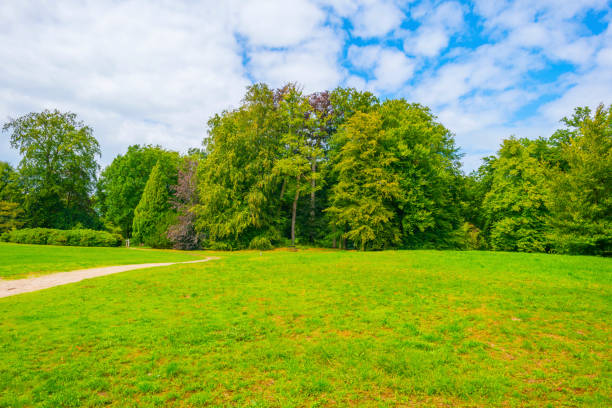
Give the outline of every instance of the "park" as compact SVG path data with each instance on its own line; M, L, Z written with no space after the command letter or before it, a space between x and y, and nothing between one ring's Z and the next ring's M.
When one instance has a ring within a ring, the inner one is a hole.
M215 256L213 261L135 270L0 299L0 345L0 406L317 406L556 406L606 406L610 395L610 325L612 286L612 264L610 259L594 257L474 251L398 251L366 252L313 249L227 252L197 251L184 254L166 251L0 244L1 259L11 259L0 266L1 279L22 279L41 269L45 273L120 263L141 263L153 260L175 262Z
M541 0L299 0L47 1L0 1L0 266L0 408L129 407L298 407L519 408L612 407L612 46L612 8L609 0L567 1Z

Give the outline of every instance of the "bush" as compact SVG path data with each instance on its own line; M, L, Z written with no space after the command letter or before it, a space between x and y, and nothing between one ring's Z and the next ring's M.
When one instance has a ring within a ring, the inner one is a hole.
M104 231L98 231L87 229L64 230L40 228L14 230L2 235L2 241L8 242L26 244L31 244L69 246L104 247L114 247L122 245L122 239L120 235L111 233Z
M273 247L271 242L269 238L265 236L257 236L250 241L249 248L252 249L265 250L269 250Z

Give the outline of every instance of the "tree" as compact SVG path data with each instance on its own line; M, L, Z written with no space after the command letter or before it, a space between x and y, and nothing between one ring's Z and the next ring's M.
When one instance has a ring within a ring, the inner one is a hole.
M314 219L314 194L317 188L316 181L317 177L316 166L316 158L322 156L322 150L314 129L314 123L317 117L311 113L311 106L305 97L293 86L288 88L280 104L281 119L286 126L280 140L284 147L282 155L275 163L273 173L281 177L285 183L289 180L290 189L293 193L293 199L291 209L291 224L290 233L291 245L295 246L296 230L296 222L298 201L301 193L310 190L311 194L311 218Z
M560 164L550 169L547 174L550 190L547 202L551 212L549 222L553 230L552 237L556 249L560 252L567 252L593 254L612 254L612 105L606 109L603 105L599 105L592 116L590 108L576 108L573 117L561 119L568 128L557 131L551 139L560 147Z
M28 226L59 228L69 228L80 223L87 226L94 226L96 222L90 197L93 188L98 167L95 156L100 156L100 149L97 141L92 134L92 129L80 122L75 113L45 110L39 113L31 113L16 119L11 120L2 127L4 131L9 132L11 146L19 151L22 157L19 165L20 181L24 194L23 207Z
M413 248L430 247L443 248L452 247L454 240L454 231L463 224L461 209L461 180L458 150L455 145L452 133L437 121L428 108L418 104L410 104L401 99L385 101L379 108L388 151L395 159L392 164L392 170L398 177L402 192L401 199L395 205L395 211L401 223L403 247Z
M124 237L131 237L134 211L141 199L145 186L154 166L159 162L161 175L166 184L173 185L177 183L177 168L179 160L178 153L163 149L159 146L144 145L131 145L124 155L118 155L109 166L104 169L98 182L96 196L98 209L104 220L120 228Z
M133 227L133 238L138 243L142 243L155 248L165 248L170 246L170 242L167 238L167 231L169 226L174 222L175 212L171 210L169 187L162 173L162 168L159 163L154 166L144 189L141 199L134 212Z
M196 229L207 237L207 246L234 249L249 247L267 248L280 241L285 220L281 213L283 185L283 179L272 171L282 151L281 137L285 127L279 113L279 105L282 100L282 93L271 89L262 83L248 87L243 103L239 108L216 115L209 122L209 137L206 143L207 157L198 172L200 197L196 208L197 218Z
M0 201L16 202L20 202L22 198L20 193L19 186L19 175L13 168L9 163L0 161Z
M549 249L546 221L549 212L546 203L545 167L547 164L544 160L543 150L546 144L541 141L511 138L504 141L496 159L490 162L492 175L491 188L485 196L483 205L491 248L497 250L531 252L541 252Z
M197 177L197 169L199 162L200 155L191 155L184 159L179 169L177 185L171 187L173 194L170 201L173 209L177 212L177 218L175 223L169 227L167 234L167 238L172 242L175 249L191 250L199 248L201 238L195 228L196 215L193 208L198 204Z
M341 237L356 243L361 250L370 249L380 249L399 244L401 240L399 222L393 207L393 202L401 198L400 180L391 169L396 159L386 148L382 120L378 113L355 113L340 130L340 137L346 140L339 153L334 169L338 176L338 183L332 187L331 206L325 210L331 214L331 221L336 229L343 232Z
M20 219L23 212L19 207L17 203L5 201L0 201L0 233L12 230L20 227L24 224Z

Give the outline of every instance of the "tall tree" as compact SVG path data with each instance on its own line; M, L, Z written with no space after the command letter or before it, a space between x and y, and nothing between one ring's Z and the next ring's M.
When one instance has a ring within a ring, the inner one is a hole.
M331 220L335 228L343 233L342 237L355 243L361 249L378 249L398 245L401 240L399 222L393 207L393 202L401 198L400 180L391 169L396 159L386 148L382 120L378 112L368 113L355 113L340 130L340 136L346 141L338 154L335 170L338 175L338 183L332 188L331 205L326 211L332 215Z
M15 202L20 202L22 197L21 196L19 185L19 175L13 168L10 164L6 162L0 161L0 201Z
M167 237L168 228L175 220L175 213L171 207L169 186L162 173L162 166L158 163L153 168L142 195L141 199L134 212L133 227L133 238L138 243L142 243L155 248L165 248L170 246L170 242Z
M24 194L23 206L28 225L42 227L69 228L79 223L93 227L96 223L90 196L94 186L96 173L99 168L95 158L101 154L97 140L92 136L92 129L80 122L75 113L45 110L39 113L31 113L8 122L3 127L4 131L9 132L11 146L19 151L22 157L19 165L20 181Z
M562 120L567 127L555 133L551 139L560 147L560 164L547 173L550 189L547 203L551 211L550 223L554 229L553 238L556 249L561 252L596 254L612 254L612 105L607 108L600 104L593 114L589 108L577 108L573 116Z
M167 185L176 184L179 158L178 152L168 151L158 146L144 145L131 145L125 154L117 156L109 166L104 169L97 184L97 207L104 221L120 228L124 237L131 237L134 211L142 196L145 186L154 166L159 163L161 175Z
M274 91L264 84L257 84L248 88L243 103L238 109L227 111L213 117L209 122L209 137L207 141L207 158L199 170L200 188L200 203L197 207L198 219L196 225L199 231L207 236L208 245L230 248L260 247L264 248L276 243L281 239L285 219L279 213L283 179L272 171L282 150L281 139L285 126L279 114L279 105L282 100L282 93Z
M401 200L396 203L396 213L401 222L404 247L414 248L421 247L452 247L453 233L463 222L460 206L460 188L461 182L459 157L452 133L437 121L429 109L419 104L410 104L401 99L385 101L379 109L389 152L396 158L392 166L394 172L399 176L402 193Z
M546 203L545 167L547 163L543 160L542 149L546 144L524 139L511 138L504 141L496 159L489 162L491 167L492 176L490 189L485 196L483 206L489 233L491 248L497 250L532 252L540 252L548 249L547 229L546 220L549 212Z
M317 118L311 111L311 106L307 100L296 87L291 87L287 92L280 104L281 119L286 126L280 140L284 147L282 155L276 162L272 173L280 176L283 180L288 180L289 190L293 192L293 197L291 209L291 223L290 232L291 246L295 245L298 201L302 192L311 191L311 200L315 200L313 193L317 190L316 180L318 175L316 171L316 158L322 156L321 142L317 141L315 122ZM311 201L311 211L314 212L314 202Z
M195 228L195 223L196 219L195 208L199 201L197 186L197 169L201 156L197 154L193 154L184 158L179 169L177 185L171 187L172 193L171 201L172 207L177 213L177 218L175 223L169 227L167 234L168 239L172 242L175 249L191 250L200 247L200 236Z

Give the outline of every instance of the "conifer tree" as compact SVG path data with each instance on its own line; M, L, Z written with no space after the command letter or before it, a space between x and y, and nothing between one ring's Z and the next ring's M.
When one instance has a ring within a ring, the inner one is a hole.
M161 171L161 167L158 162L153 168L144 189L141 199L134 212L133 229L133 237L135 241L156 248L164 248L170 246L170 242L166 236L168 228L173 222L176 215L171 209L169 187L165 182Z

